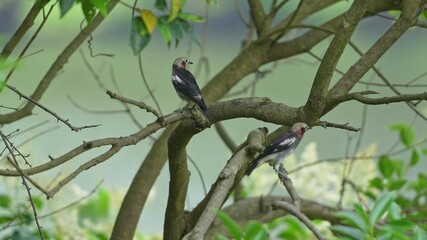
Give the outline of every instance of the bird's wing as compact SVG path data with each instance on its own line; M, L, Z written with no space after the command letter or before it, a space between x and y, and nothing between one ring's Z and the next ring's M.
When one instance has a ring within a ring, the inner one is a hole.
M267 146L264 150L256 159L260 159L271 154L284 151L288 149L298 140L296 135L292 132L288 132L274 140L271 144Z
M177 80L178 81L173 81L174 86L181 92L185 94L185 95L193 98L201 95L201 92L199 87L192 73L187 70L183 68L176 68L174 72L176 76Z
M177 91L184 95L192 101L196 103L205 113L208 117L209 113L207 111L207 107L201 94L200 88L199 87L192 73L187 70L183 68L175 68L174 71L176 81L172 81L174 86Z

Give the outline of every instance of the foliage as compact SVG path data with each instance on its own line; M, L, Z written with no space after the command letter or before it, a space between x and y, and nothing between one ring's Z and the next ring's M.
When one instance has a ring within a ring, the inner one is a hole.
M166 0L156 0L154 4L154 9L158 12L157 14L151 10L145 9L139 10L140 16L133 17L131 32L130 36L131 40L131 46L135 54L139 53L147 46L154 31L157 27L163 39L169 48L173 39L175 42L175 46L177 46L186 33L196 44L200 45L199 37L193 26L189 24L189 21L198 22L203 22L204 20L202 17L188 13L182 12L182 10L185 5L186 1L180 0L171 0L169 10Z
M426 202L422 199L427 199L427 177L425 173L419 171L417 179L409 180L408 177L411 169L419 165L420 155L426 152L415 147L415 132L411 126L403 123L390 125L390 129L399 132L400 142L406 150L411 152L410 159L405 160L392 158L392 156L386 155L382 155L378 161L378 168L380 175L372 179L368 187L360 192L370 199L374 201L372 207L366 209L360 204L355 204L352 211L342 211L337 214L342 218L347 225L337 225L330 227L334 232L346 238L353 239L426 239L427 225L421 220L427 218L427 211L421 210L426 208Z

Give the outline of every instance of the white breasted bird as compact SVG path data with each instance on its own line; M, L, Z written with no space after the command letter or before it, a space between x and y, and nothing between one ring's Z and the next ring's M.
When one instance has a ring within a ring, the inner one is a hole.
M246 175L250 175L254 169L264 163L270 163L279 174L279 167L282 160L290 155L296 148L302 139L304 134L309 128L307 124L300 122L293 124L291 129L287 132L274 139L271 144L266 147L249 165L246 171Z
M179 97L187 102L193 102L198 105L205 117L208 119L210 118L210 114L207 106L203 98L199 87L192 73L187 70L188 65L193 63L186 58L180 57L175 60L172 66L172 83Z

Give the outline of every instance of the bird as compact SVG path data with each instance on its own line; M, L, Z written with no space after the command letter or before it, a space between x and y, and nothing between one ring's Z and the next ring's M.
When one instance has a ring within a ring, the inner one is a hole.
M175 59L172 66L172 78L171 76L172 83L179 97L184 100L188 103L193 102L198 105L202 112L205 117L209 119L211 115L201 93L200 89L197 83L195 78L191 72L187 70L188 65L193 63L187 59L183 57L178 57L180 58Z
M308 125L301 122L296 122L289 131L281 135L272 141L249 165L245 173L248 176L258 167L264 163L270 163L276 171L280 174L279 167L281 163L282 159L287 157L295 150L302 139L305 132L310 129Z

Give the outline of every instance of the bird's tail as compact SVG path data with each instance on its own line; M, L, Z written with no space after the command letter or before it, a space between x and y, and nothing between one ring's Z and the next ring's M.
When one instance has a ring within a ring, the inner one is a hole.
M259 163L258 159L256 159L250 163L245 173L248 176L252 173L254 169L258 167Z
M207 106L203 100L201 101L203 102L198 103L198 105L200 108L205 117L209 120L211 116L210 112L209 111Z

